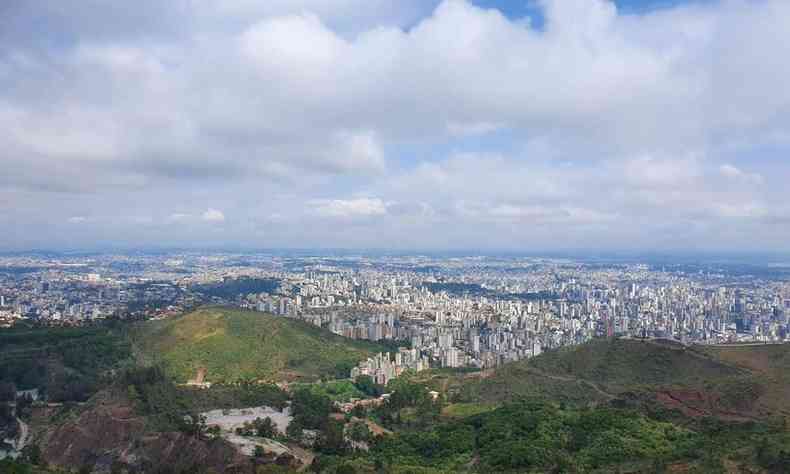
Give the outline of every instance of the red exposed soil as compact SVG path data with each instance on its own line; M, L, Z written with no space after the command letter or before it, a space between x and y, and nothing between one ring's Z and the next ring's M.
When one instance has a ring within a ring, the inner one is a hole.
M667 408L678 410L686 416L695 418L713 416L727 421L746 422L754 419L750 412L735 412L725 409L716 395L696 390L664 390L655 392L656 400Z
M208 441L176 432L150 432L146 428L144 419L134 414L132 408L123 402L106 399L79 414L75 419L67 421L44 434L41 444L44 458L52 465L71 468L84 466L109 467L114 461L138 468L169 467L174 472L186 472L198 466L212 468L217 472L246 472L250 465L249 459L221 440Z

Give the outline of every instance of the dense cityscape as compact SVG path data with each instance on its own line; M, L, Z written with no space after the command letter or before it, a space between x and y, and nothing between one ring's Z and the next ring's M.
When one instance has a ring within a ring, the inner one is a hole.
M548 349L583 343L597 337L666 338L683 343L782 342L789 339L790 275L786 267L772 265L631 263L531 257L439 256L286 255L281 253L227 254L172 253L158 254L66 256L16 255L0 259L0 322L7 327L23 321L43 325L83 325L106 319L161 319L201 305L229 305L306 321L348 338L392 342L402 350L364 362L355 370L385 383L406 369L421 370L430 367L471 367L484 369L537 355Z

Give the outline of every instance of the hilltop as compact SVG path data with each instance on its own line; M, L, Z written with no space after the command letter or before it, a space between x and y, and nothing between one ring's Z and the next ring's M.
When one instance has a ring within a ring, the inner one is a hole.
M734 421L741 421L790 414L790 345L716 347L686 346L666 341L645 341L629 339L599 339L580 345L545 352L537 357L504 365L494 370L475 373L452 373L445 371L429 371L417 377L420 382L447 395L450 402L456 404L452 411L476 411L475 406L492 407L523 397L539 398L574 406L599 405L609 403L639 404L652 409L669 409L686 416L700 417L711 416Z
M705 380L741 375L746 371L710 357L694 348L663 340L616 339L597 339L578 346L567 346L558 350L547 352L527 362L529 366L546 373L569 376L594 381L615 392L641 385L692 385Z
M206 307L172 319L143 323L134 334L134 338L144 355L163 363L169 373L180 383L196 378L198 372L205 375L205 382L233 382L239 380L313 380L325 376L343 375L351 366L377 352L387 351L385 347L378 344L348 339L300 321L258 312L220 307Z

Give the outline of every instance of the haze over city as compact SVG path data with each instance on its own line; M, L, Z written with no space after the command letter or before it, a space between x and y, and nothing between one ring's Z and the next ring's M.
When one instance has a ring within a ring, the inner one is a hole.
M575 249L624 250L787 251L790 228L788 142L790 121L790 3L781 0L669 1L542 0L538 1L403 0L197 1L140 1L119 6L100 1L56 2L11 0L0 4L0 118L3 173L0 177L0 248L9 250L191 247L560 250Z

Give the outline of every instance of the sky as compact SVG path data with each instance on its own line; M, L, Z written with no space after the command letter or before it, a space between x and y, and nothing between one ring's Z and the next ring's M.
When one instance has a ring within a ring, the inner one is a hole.
M521 0L137 0L3 0L0 11L0 250L207 247L555 251L570 250L790 252L790 3L785 0Z

